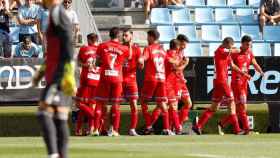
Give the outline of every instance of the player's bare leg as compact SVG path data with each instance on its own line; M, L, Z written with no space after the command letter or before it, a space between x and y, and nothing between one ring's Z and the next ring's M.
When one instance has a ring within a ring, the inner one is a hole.
M136 129L138 121L138 113L137 104L137 100L135 99L130 99L130 103L131 115L131 119L130 126L129 135L132 136L139 136L136 131L135 129Z

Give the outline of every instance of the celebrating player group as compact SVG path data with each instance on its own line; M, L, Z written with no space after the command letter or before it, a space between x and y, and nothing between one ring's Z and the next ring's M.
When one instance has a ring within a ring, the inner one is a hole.
M130 105L130 110L131 114L128 134L132 136L138 136L136 129L138 121L138 110L137 106L138 100L141 105L141 110L145 123L145 129L142 133L146 135L153 133L153 126L161 114L162 118L163 128L162 134L167 135L181 135L184 122L188 120L188 116L192 103L183 72L189 62L189 58L185 55L188 50L187 46L189 42L188 38L184 35L180 34L177 38L170 41L169 50L165 51L159 41L160 34L155 30L151 30L147 32L147 39L148 45L142 52L138 45L133 42L133 32L129 29L121 30L114 26L109 32L110 40L98 45L98 35L92 34L87 35L88 45L81 47L78 56L78 63L81 68L80 79L80 84L76 96L76 105L79 110L76 125L75 134L78 136L87 135L100 136L98 135L119 136L120 119L121 115L120 108L120 103L127 100ZM224 39L222 43L216 51L214 57L215 71L214 88L212 98L212 104L201 116L196 124L191 128L195 133L202 134L202 128L207 122L218 108L221 103L228 105L229 113L218 122L219 133L224 134L222 130L226 125L231 124L235 134L240 135L249 134L249 128L246 111L247 83L251 77L248 73L250 64L253 64L254 68L263 76L263 71L257 63L251 50L252 40L248 35L241 38L241 48L234 47L234 42L232 38L228 37ZM137 69L144 72L144 78L140 88L137 83L137 78L136 73ZM156 104L155 108L150 112L148 103L154 100ZM228 82L228 70L230 67L232 71L232 79L230 85ZM82 129L85 117L87 121L86 129ZM178 111L178 102L183 102L183 106ZM106 109L110 106L110 110Z

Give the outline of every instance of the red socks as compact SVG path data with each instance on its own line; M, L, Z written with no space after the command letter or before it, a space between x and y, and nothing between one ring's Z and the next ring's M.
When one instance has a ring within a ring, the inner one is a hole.
M204 127L204 126L207 122L212 116L214 113L214 112L209 109L207 109L202 115L199 119L198 123L197 123L196 127L200 129Z
M132 104L131 106L131 116L130 129L136 129L138 121L138 113L136 108L135 110L135 108Z
M164 110L166 111L162 110L163 124L163 129L166 130L170 128L169 125L169 117L168 110Z
M248 119L247 117L247 113L245 109L245 105L243 103L242 105L238 105L239 108L237 112L238 113L238 117L240 120L242 124L242 126L245 131L249 131L250 130L249 125Z
M84 116L85 116L83 112L81 111L79 111L78 114L77 118L76 127L75 134L78 135L83 134L81 133L82 131L81 132L82 128L81 129L82 125Z
M179 132L181 129L181 125L179 119L178 113L177 110L173 109L174 108L169 108L169 119L170 119L172 123L174 123L176 131ZM171 125L170 126L171 128Z
M149 112L148 111L148 105L146 103L142 103L141 106L143 116L145 120L146 127L147 129L149 125L150 127L151 123L151 116Z
M221 123L222 127L225 127L229 122L233 127L234 131L236 134L241 131L240 127L239 126L238 119L236 114L231 114L227 116L226 116L222 119L220 123Z
M120 115L121 117L120 110L120 105L112 105L111 110L112 108L112 119L113 127L114 131L117 131L118 132L120 124Z
M99 131L101 123L102 109L104 105L102 103L98 103L97 101L95 112L95 116L94 125L95 129L98 129Z
M86 116L90 117L94 117L94 112L92 108L86 105L82 104L80 104L79 107L80 110L83 111Z
M179 115L180 119L180 123L181 125L186 121L188 120L190 107L188 106L190 105L184 105L180 111L180 117Z
M155 108L153 112L152 111L151 124L148 125L151 126L156 122L160 115L162 111L162 109L160 108Z

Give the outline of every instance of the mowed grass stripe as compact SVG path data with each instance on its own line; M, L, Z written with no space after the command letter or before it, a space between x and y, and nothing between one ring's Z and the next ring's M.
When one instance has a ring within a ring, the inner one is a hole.
M192 136L176 136L172 137L164 136L152 136L132 137L124 136L116 138L104 137L71 137L70 142L70 152L71 158L123 158L127 157L140 158L201 158L210 158L214 157L219 158L278 158L280 155L279 145L280 147L280 135L274 134L265 134L263 135L239 136L230 135L222 136L214 135ZM0 138L0 158L45 158L45 151L42 138L38 137L16 137L14 138Z

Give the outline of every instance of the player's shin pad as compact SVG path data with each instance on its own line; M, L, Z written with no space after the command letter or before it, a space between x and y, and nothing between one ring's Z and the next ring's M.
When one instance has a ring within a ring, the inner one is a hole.
M64 72L63 77L61 81L61 86L62 90L66 95L70 96L74 96L76 92L76 84L74 74L75 65L74 62L68 62L70 63L66 63L64 67Z

